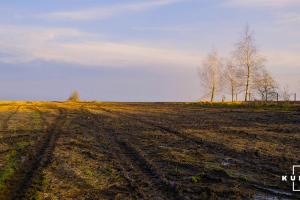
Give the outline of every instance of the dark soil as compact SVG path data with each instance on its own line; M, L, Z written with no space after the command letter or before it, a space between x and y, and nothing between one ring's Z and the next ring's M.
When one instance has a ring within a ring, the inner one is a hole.
M0 199L193 199L300 199L300 194L292 191L291 183L281 182L281 175L288 175L292 173L292 166L300 163L300 113L296 110L285 111L268 109L234 108L216 108L202 107L198 104L169 103L40 103L31 102L14 105L1 115L2 125L0 132Z

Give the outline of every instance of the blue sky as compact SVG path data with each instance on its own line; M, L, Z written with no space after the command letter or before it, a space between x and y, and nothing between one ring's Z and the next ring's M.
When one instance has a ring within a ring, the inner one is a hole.
M78 89L83 99L94 99L106 101L195 101L201 97L201 90L197 70L201 65L203 57L213 48L218 50L223 57L230 55L247 22L255 32L256 42L261 54L267 58L266 66L276 78L281 85L289 84L290 91L300 93L300 0L117 0L31 0L21 1L3 0L0 4L0 99L53 100L64 100L72 90Z

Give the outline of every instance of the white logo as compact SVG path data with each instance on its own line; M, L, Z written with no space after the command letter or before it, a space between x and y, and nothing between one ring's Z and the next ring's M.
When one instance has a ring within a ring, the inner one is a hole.
M292 187L294 188L292 188L294 192L300 192L300 187L297 188L296 186L298 184L295 183L298 183L299 186L300 184L300 165L293 165L293 174L289 176L287 175L282 176L282 181L285 182L291 181L292 183ZM297 175L298 174L297 176L296 174L296 169L299 168Z

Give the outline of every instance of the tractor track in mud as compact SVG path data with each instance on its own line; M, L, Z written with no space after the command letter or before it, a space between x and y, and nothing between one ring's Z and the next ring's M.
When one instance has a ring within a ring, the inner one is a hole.
M37 136L32 134L16 134L18 135L13 135L5 136L0 138L0 143L12 143L10 144L17 142L15 141L20 141L18 140L23 141L24 139L33 138L37 138Z
M150 161L146 159L142 152L137 149L137 148L130 144L128 140L120 136L118 130L111 127L113 126L106 127L105 124L101 124L102 129L101 134L108 145L112 156L115 162L122 172L124 177L126 178L129 183L132 190L134 190L138 199L181 199L186 199L181 193L177 185L169 181L160 173L158 171ZM101 120L99 114L92 113L85 109L85 113L89 115L94 122L95 126L99 126ZM97 138L97 135L94 136Z
M286 128L282 130L280 129L272 129L268 126L267 130L262 129L259 131L266 131L270 134L267 135L256 133L246 130L237 130L232 123L232 121L229 122L231 123L226 122L225 124L221 124L214 121L210 121L210 124L206 124L204 125L198 124L197 128L201 130L205 130L212 131L216 133L220 133L229 135L233 135L239 137L245 138L246 137L250 139L263 140L269 142L279 141L283 143L290 138L286 137L281 137L275 134L277 134L286 131L289 133L296 133L300 131L300 129L296 128L290 129ZM242 118L235 122L245 127L249 126L249 119L247 119L245 124L245 119ZM295 138L294 140L295 144L289 144L296 147L299 145L297 145L300 141L299 139ZM245 113L245 111L236 111L230 110L232 111L226 111L226 113L230 112L231 113ZM181 113L182 114L176 114L177 118L179 116L184 118L186 116L185 115ZM206 117L200 115L199 117L203 119L207 119L207 115ZM117 108L121 110L127 111L127 109L121 108ZM167 114L167 116L173 116L168 114ZM266 115L270 117L271 114ZM300 123L300 121L297 121L297 123ZM223 126L227 127L225 128L221 127ZM261 128L265 128L263 125ZM213 120L213 117L212 119L209 120Z
M30 108L39 114L40 118L47 127L50 125L47 120L45 116L44 117L44 113L35 105L31 105L33 106L30 106Z
M107 113L124 117L129 119L134 120L157 129L167 133L175 135L180 138L184 141L195 145L200 146L208 152L223 156L230 157L234 158L238 164L242 165L248 169L256 170L266 170L269 172L267 173L280 174L284 172L278 170L272 166L271 162L283 161L282 158L278 157L269 158L268 156L260 155L256 155L256 152L246 151L248 152L239 152L233 149L230 149L221 144L213 142L203 140L200 138L189 136L179 131L156 123L151 120L147 120L133 116L132 114L126 114L122 112L111 109L101 107L98 106L97 108ZM269 194L276 195L286 198L299 198L300 196L292 193L283 191L277 192L278 188L274 188L270 187L268 188L264 185L260 185L254 182L249 181L245 184L248 186ZM267 162L259 163L254 161L259 159L261 159ZM232 179L237 179L236 177Z
M5 130L1 130L0 132L2 132L6 134L0 138L0 143L13 143L17 141L23 141L27 139L31 139L38 138L38 136L37 134L33 134L33 132L27 133L25 133L29 131L27 130L16 130L18 131L13 130L9 131ZM35 106L29 106L30 108L38 113L41 120L42 120L42 124L48 125L47 126L48 128L49 124L41 111ZM4 123L6 127L6 129L8 128L7 125L9 121L13 116L13 115L17 114L17 113L21 106L19 106L14 112L7 117L7 122Z
M31 138L33 139L38 137L38 135L32 133L36 132L37 131L31 132L28 130L24 130L20 129L18 130L11 130L9 131L5 130L1 130L0 132L2 132L7 133L2 137L0 137L0 143L11 143L15 142L19 140L29 139ZM30 108L38 113L41 120L42 120L42 124L45 124L48 128L49 124L44 116L44 114L35 106L29 106ZM14 115L18 112L19 108L7 118L8 120L9 121L12 117ZM8 123L7 121L6 125Z
M21 105L18 105L16 109L5 119L3 120L3 124L1 128L1 130L7 130L8 128L8 124L10 120L13 116L17 114L21 107Z
M97 107L100 109L108 113L112 114L117 115L131 119L147 125L167 133L175 135L180 138L187 142L192 143L195 145L198 145L214 153L220 153L224 156L225 155L234 157L234 155L238 155L238 159L247 156L251 158L251 159L256 158L256 152L250 152L252 151L244 152L239 152L235 150L231 149L228 148L221 144L214 142L202 140L203 139L191 136L190 136L175 129L165 126L159 124L154 122L151 120L147 120L140 118L138 118L130 114L121 113L121 112L101 107ZM271 158L267 157L263 157L263 155L259 155L262 156L263 160L268 160ZM275 170L275 171L271 169L273 173L277 173L280 172ZM252 165L255 163L250 163L248 164ZM275 158L276 160L281 158Z
M22 168L18 175L22 178L17 184L13 190L12 188L10 195L11 199L21 200L22 199L31 199L34 195L36 190L38 189L39 185L35 183L35 179L40 179L42 169L46 166L51 162L53 151L55 147L55 144L59 136L61 131L61 127L65 123L66 115L64 108L59 110L59 115L53 124L47 128L46 133L43 137L45 138L37 145L35 151L35 155L33 159L28 161ZM41 116L44 114L40 111ZM45 122L47 121L42 120Z

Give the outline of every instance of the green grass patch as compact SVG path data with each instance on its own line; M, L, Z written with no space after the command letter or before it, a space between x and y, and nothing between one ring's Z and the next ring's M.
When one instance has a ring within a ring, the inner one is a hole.
M0 171L0 190L2 190L6 188L6 184L5 184L7 180L8 180L12 177L16 170L17 166L17 152L16 150L12 150L6 157L5 160L6 165L5 168Z
M20 142L16 144L16 148L17 150L21 150L31 145L31 142L21 141L23 142Z
M194 183L199 183L201 181L202 175L196 175L191 177L191 181Z
M20 158L19 152L23 150L31 144L30 142L20 142L15 145L15 149L10 152L5 158L4 164L5 162L5 166L4 168L0 170L0 190L2 190L6 188L6 182L11 179L11 178L15 173L17 169L19 162L19 156Z

